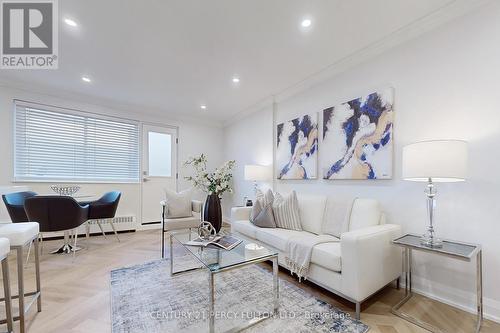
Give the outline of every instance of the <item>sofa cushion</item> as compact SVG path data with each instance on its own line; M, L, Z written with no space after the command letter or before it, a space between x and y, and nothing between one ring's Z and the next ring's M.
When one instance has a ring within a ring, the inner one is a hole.
M273 228L258 228L256 235L256 238L260 241L269 245L285 253L287 250L286 246L289 239L293 237L311 237L311 239L317 235L308 232L277 228L271 229Z
M349 229L349 220L353 203L353 199L332 198L328 198L326 206L322 228L322 233L332 235L336 237L340 237L343 232L347 232Z
M301 225L303 230L316 234L322 234L322 225L325 208L327 197L318 195L298 195L297 198L298 198L299 210Z
M261 228L254 226L250 221L246 220L238 220L240 221L235 221L231 222L231 230L237 232L241 233L243 235L256 239L256 231Z
M278 228L272 229L257 228L256 237L258 240L279 250L286 253L288 240L292 238L302 238L308 240L313 243L318 236L318 235L304 231L298 231ZM338 239L330 235L332 242L338 241Z
M311 257L311 263L316 264L323 267L337 272L341 272L341 258L340 239L336 242L322 243L315 246L313 249Z
M356 198L353 204L350 216L349 231L355 230L372 226L379 225L380 222L381 212L380 206L378 201L374 199L368 199Z

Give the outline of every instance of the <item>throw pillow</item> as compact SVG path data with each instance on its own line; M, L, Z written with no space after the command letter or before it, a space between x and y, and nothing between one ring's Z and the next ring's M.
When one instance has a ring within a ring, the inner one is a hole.
M264 228L276 228L275 220L274 217L273 213L272 204L267 204L261 211L255 219L251 221L253 224L259 227Z
M285 229L302 231L300 219L299 207L296 192L294 191L284 199L279 193L276 193L273 205L273 211L275 220L277 227Z
M262 208L261 200L256 200L254 203L250 212L250 219L249 217L250 222L254 223L255 218L261 213L263 206Z
M178 193L167 189L165 189L166 203L166 218L176 218L189 217L193 216L191 203L192 199L192 189L185 190Z
M274 198L273 192L269 189L264 193L259 189L257 189L255 202L250 213L250 221L254 220L256 218L263 208L270 204L272 205Z

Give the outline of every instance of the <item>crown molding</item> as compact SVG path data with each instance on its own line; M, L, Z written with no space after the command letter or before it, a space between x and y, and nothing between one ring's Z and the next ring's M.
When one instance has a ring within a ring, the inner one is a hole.
M419 18L376 41L340 59L317 72L313 73L304 79L289 86L279 91L238 113L223 123L224 128L225 127L262 109L263 100L272 105L273 98L278 103L283 101L352 68L386 52L395 47L418 37L468 13L495 0L478 0L474 1L466 0L455 0L424 16Z

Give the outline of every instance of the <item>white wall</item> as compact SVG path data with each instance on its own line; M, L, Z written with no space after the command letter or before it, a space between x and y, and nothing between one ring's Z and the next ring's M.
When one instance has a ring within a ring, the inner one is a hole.
M235 169L233 174L234 178L233 187L234 191L233 195L226 195L223 202L224 214L229 216L231 206L243 205L245 195L252 200L254 195L254 188L252 182L244 181L244 166L248 164L271 165L273 162L273 148L269 143L272 139L273 121L272 104L244 118L244 121L240 121L224 129L224 147L225 159L236 159Z
M27 185L33 190L39 193L51 193L48 183L13 183L13 99L19 99L62 107L71 108L83 111L128 118L144 122L148 122L179 127L179 149L178 153L179 159L179 190L190 186L183 178L187 173L182 164L189 156L204 153L209 157L209 167L217 167L222 161L223 134L221 127L199 124L194 122L173 120L163 116L152 113L147 113L142 110L135 113L121 111L119 107L111 109L106 107L63 99L47 95L34 93L23 90L0 86L0 154L1 158L0 167L0 186L19 185ZM82 188L80 193L93 194L98 195L110 190L118 190L123 192L117 215L135 215L140 222L141 198L141 184L81 184ZM202 199L203 195L198 192L198 198Z
M459 138L469 141L469 173L466 183L438 184L437 231L441 237L482 244L483 250L485 312L489 318L500 319L500 286L497 281L500 274L500 176L498 172L500 157L500 5L496 2L387 52L370 61L329 79L320 84L278 103L277 108L276 123L307 113L318 112L330 106L388 86L395 87L394 166L394 179L385 181L275 181L276 190L286 192L293 189L305 193L320 193L340 197L372 197L380 200L392 223L402 224L405 232L423 233L426 223L424 184L401 181L401 153L403 145L424 139ZM418 254L415 264L415 285L420 291L470 310L474 309L475 265ZM272 110L261 111L228 126L225 131L226 158L235 158L240 165L272 160ZM235 202L251 191L251 185L243 180L241 169L235 175ZM319 154L327 154L321 147L320 141Z

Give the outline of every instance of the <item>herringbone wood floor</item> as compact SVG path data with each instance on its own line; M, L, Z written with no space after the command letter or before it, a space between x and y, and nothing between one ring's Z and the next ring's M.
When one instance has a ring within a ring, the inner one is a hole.
M160 231L143 231L120 235L120 243L111 235L107 240L102 237L91 237L89 249L78 252L75 261L68 255L53 255L46 253L59 245L61 241L44 242L44 253L41 258L42 290L43 309L41 313L36 313L35 307L30 311L27 323L29 332L88 333L111 332L109 283L110 271L116 268L138 264L159 258ZM370 332L393 333L428 332L391 314L390 309L402 296L402 291L388 286L364 304L362 308L362 321L371 327ZM472 332L473 324L473 316L457 309L423 298L409 305L405 309L419 314L427 321L437 321L450 332ZM307 283L301 283L302 287L308 290L318 298L349 312L353 311L353 305L330 293ZM11 284L14 292L16 288L15 255L10 257ZM482 332L500 332L500 325L486 320ZM33 265L29 266L26 274L29 287L33 287ZM299 284L285 271L280 271L280 278ZM263 267L271 268L266 263ZM81 245L86 246L83 239Z

